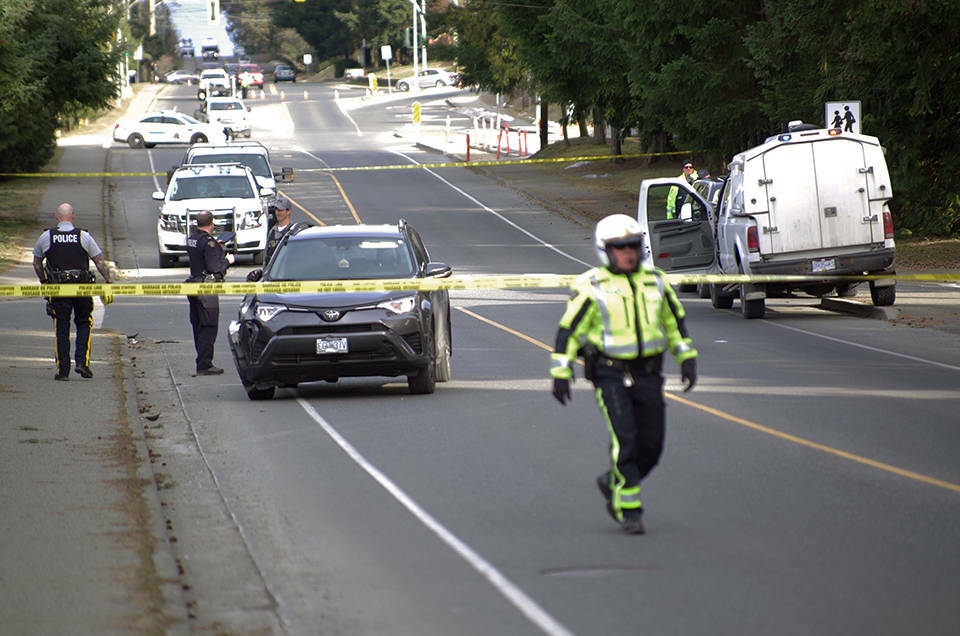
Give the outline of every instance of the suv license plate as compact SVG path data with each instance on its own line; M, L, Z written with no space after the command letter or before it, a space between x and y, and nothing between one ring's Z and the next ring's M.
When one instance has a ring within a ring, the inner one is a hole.
M318 338L316 341L316 354L325 354L348 353L347 338L328 337L326 338Z
M836 269L836 262L834 258L827 258L825 259L819 259L811 261L811 269L813 273L831 271Z

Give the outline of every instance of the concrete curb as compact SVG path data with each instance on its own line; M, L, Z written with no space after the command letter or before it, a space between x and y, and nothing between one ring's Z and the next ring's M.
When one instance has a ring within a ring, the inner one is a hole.
M898 317L898 313L896 309L891 307L879 307L852 300L837 298L821 298L819 308L840 313L845 313L867 318L891 321Z

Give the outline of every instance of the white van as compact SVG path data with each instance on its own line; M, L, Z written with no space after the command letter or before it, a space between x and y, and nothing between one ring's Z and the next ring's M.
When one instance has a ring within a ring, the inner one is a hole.
M744 318L763 317L766 297L798 290L819 297L834 292L841 296L856 295L856 284L830 280L831 275L894 275L894 246L892 219L888 206L892 190L883 151L876 137L846 133L792 122L789 132L769 138L764 144L737 154L729 165L729 173L717 206L709 205L693 188L675 179L655 179L642 182L638 206L638 220L649 227L651 257L655 265L668 272L762 275L825 275L822 279L800 282L711 285L709 291L714 308L729 308L739 295ZM895 300L895 279L874 279L868 284L874 305L892 305ZM681 219L666 219L664 201L673 186L681 189Z

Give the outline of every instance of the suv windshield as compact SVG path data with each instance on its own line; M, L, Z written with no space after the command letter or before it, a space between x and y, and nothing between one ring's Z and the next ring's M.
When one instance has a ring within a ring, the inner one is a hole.
M335 237L323 237L290 241L276 254L264 279L272 280L339 280L381 278L410 278L414 271L409 251L403 239L395 237L361 237L339 236Z
M262 155L243 153L234 153L198 154L193 155L190 159L190 164L196 164L239 163L250 168L254 175L258 177L269 178L273 177L266 160Z
M196 177L177 178L171 186L170 201L176 201L200 198L251 198L255 196L247 176L200 176Z

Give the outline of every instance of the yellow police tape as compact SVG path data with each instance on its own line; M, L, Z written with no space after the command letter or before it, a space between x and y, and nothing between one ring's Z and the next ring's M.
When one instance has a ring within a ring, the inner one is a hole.
M412 164L344 167L330 168L297 168L295 172L325 172L411 169L490 166L569 162L578 161L594 161L610 159L622 159L644 157L680 155L689 154L693 151L673 151L657 153L635 153L616 155L586 156L532 159L498 160L490 161L433 163L425 164ZM114 177L165 176L166 172L99 172L71 173L44 172L40 173L0 173L0 177Z
M413 291L542 288L567 288L576 280L577 275L539 274L519 274L515 275L498 275L454 276L446 278L341 280L199 283L67 284L0 285L0 297L68 297L101 296L239 295L273 293L305 293L407 290ZM667 274L666 278L670 284L712 283L717 284L811 282L860 282L873 280L924 281L960 281L960 273L933 274L868 275L831 277L802 275L727 275L711 274L697 275Z

